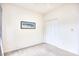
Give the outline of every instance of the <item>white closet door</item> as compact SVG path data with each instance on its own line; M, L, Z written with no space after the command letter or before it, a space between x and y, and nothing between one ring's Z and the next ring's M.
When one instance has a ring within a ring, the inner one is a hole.
M58 21L48 21L46 24L45 38L47 43L51 44L58 47L69 51L74 53L78 53L79 50L78 45L79 44L78 41L79 41L78 34L79 30L78 29L78 24L74 23L73 24L66 22L62 23L64 22Z
M48 21L46 24L46 28L45 35L46 39L45 37L47 43L53 44L54 45L58 45L56 44L61 45L62 45L63 41L64 40L59 39L62 37L59 35L63 35L61 34L63 33L60 34L61 30L61 27L58 21Z

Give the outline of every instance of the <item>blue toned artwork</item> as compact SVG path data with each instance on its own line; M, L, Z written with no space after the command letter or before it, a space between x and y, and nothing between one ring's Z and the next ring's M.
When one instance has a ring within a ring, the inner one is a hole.
M22 21L21 22L21 29L36 29L36 23L34 22Z

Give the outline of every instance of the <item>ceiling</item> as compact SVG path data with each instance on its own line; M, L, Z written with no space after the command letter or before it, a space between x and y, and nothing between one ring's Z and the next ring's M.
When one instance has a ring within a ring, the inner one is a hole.
M20 6L29 10L43 14L45 14L51 11L52 10L53 10L63 5L62 3L17 3L19 4L14 4Z

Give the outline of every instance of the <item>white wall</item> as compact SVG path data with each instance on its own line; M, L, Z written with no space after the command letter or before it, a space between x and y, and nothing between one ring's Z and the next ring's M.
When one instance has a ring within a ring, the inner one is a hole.
M0 4L0 56L2 56L2 9Z
M43 25L42 21L43 23L42 16L40 14L34 13L30 11L28 11L28 10L11 4L2 4L3 13L2 17L3 15L2 19L3 25L2 24L3 28L3 44L4 52L12 51L18 49L30 46L44 42L43 41ZM22 20L27 21L36 22L36 29L20 29L20 21L24 21Z
M51 44L63 49L71 52L77 54L79 54L79 4L66 4L60 8L53 11L47 14L44 18L46 22L46 26L45 37L47 43Z
M0 39L2 35L2 9L0 4Z

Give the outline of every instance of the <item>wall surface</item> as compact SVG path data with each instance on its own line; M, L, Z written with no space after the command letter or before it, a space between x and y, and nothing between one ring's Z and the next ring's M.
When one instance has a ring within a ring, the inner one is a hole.
M63 49L71 52L77 54L79 54L79 4L66 4L60 8L57 9L47 14L44 18L46 22L46 23L45 38L47 43L51 44Z
M3 26L2 24L3 28L3 44L4 52L7 52L22 48L30 46L44 42L43 41L43 22L42 24L43 20L42 22L42 16L40 14L34 13L30 11L26 10L28 9L21 8L21 7L10 4L2 4L3 14L2 20L3 22ZM20 21L29 21L33 22L31 21L36 22L36 29L20 29Z
M2 9L0 5L0 38L2 34Z
M2 56L2 9L0 4L0 56Z

